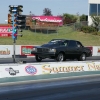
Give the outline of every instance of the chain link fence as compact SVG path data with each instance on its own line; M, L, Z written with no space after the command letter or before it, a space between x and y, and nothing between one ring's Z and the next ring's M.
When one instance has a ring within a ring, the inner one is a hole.
M48 34L52 34L57 33L55 34L63 33L67 34L65 33L71 33L75 31L80 30L82 26L88 26L88 22L86 21L81 21L83 22L78 22L74 23L66 24L62 26L53 25L51 26L52 25L46 26L42 25L44 26L40 25L42 26L36 25L32 25L28 28L25 29L28 29L33 32L38 33Z

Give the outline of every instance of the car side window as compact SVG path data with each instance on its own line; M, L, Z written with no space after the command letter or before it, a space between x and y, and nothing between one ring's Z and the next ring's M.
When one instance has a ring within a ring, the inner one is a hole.
M66 41L68 40L64 41L64 46L68 46L68 41Z
M59 44L60 42L60 46L67 46L68 42L67 44L67 41L60 41Z
M71 41L73 40L69 41L68 47L77 47L76 42L77 41Z
M60 46L67 46L68 45L68 41L67 40L65 41L61 41Z
M64 42L61 42L60 45L63 46L64 46Z
M81 48L82 47L83 47L81 43L77 41L77 47Z

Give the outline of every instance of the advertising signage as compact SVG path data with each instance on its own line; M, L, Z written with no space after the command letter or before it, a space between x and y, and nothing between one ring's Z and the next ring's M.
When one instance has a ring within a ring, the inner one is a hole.
M31 54L31 52L34 46L21 46L21 55L33 56L35 55Z
M37 20L43 22L41 21L46 22L51 22L56 23L60 26L64 25L63 24L63 18L59 16L32 16L32 20Z
M8 37L12 35L12 27L10 26L0 26L0 37Z

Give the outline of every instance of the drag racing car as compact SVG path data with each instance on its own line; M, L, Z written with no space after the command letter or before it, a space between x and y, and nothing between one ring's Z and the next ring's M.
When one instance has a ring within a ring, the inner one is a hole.
M31 50L31 54L34 54L35 56L36 61L38 62L43 61L41 60L46 58L55 59L57 61L65 61L67 59L77 59L79 61L85 61L86 59L86 57L88 57L92 56L92 53L90 49L86 47L83 46L81 42L76 40L60 39L53 39L47 43L40 46L37 46L33 47L32 52Z

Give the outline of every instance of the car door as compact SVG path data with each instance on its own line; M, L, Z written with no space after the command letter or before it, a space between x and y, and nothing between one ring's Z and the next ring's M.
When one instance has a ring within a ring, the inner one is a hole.
M77 55L81 55L83 51L83 45L78 41L76 41L77 46L76 53Z
M66 52L69 57L75 57L76 56L77 46L76 41L72 40L70 40L68 44L67 51Z
M59 42L59 51L64 51L65 53L65 47L66 49L67 42L64 41L66 40L63 40Z

